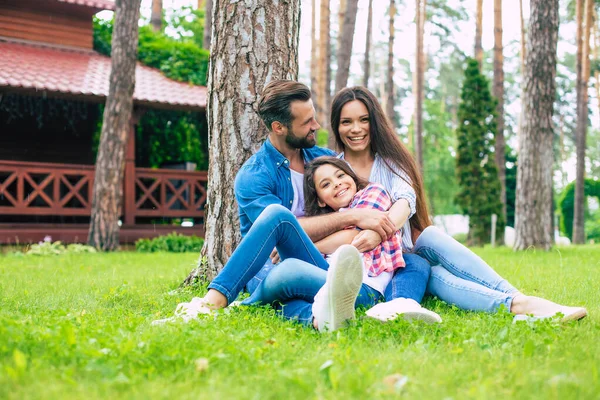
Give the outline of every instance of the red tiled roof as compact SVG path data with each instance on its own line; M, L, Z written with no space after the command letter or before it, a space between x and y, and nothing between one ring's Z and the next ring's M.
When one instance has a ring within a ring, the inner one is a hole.
M7 87L29 90L44 91L87 97L106 98L109 90L109 79L111 67L111 59L92 51L63 49L41 45L20 43L0 40L0 88ZM143 65L138 62L136 70L136 82L134 96L134 103L162 108L160 106L185 110L197 110L206 108L207 91L206 87L179 82L167 78L157 70Z
M68 3L90 7L103 10L115 10L115 2L112 0L57 0L60 2Z

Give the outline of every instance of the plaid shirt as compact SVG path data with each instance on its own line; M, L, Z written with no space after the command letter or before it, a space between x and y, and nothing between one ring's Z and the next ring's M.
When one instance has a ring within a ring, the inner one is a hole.
M364 265L368 270L368 276L375 277L384 272L392 272L398 268L405 267L405 263L402 256L402 235L400 229L394 233L391 239L384 241L379 245L370 251L363 253L364 261ZM385 211L389 210L392 205L390 197L382 186L376 183L369 183L365 188L356 193L348 208L364 208Z

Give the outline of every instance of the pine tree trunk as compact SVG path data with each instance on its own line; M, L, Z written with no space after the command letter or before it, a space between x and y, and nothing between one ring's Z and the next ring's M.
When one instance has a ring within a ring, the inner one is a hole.
M319 110L317 110L319 124L330 133L328 137L328 148L335 149L335 140L334 136L331 132L330 125L330 111L331 95L330 91L331 75L331 48L330 21L331 17L330 12L330 0L320 0L320 19L319 42L319 54L318 58L319 68L319 81L318 96Z
M395 36L395 28L394 24L396 9L395 0L390 0L389 11L389 29L388 52L388 58L385 90L386 94L385 106L386 113L393 126L395 126L394 97L394 83L393 79L394 75L394 68L393 64L394 58L394 52L393 52Z
M210 50L211 48L212 27L213 4L213 0L206 0L205 9L204 31L203 44L203 48Z
M558 25L558 0L532 0L528 36L528 52L525 65L522 130L520 140L516 195L515 218L516 238L514 248L521 251L532 246L548 250L553 244L550 200L552 188L553 154L553 123L552 119L554 102L556 94L556 73Z
M582 4L584 0L578 0L576 8L577 28L577 115L576 142L576 154L577 158L576 169L576 176L573 225L573 244L585 244L584 217L585 195L584 191L585 165L586 142L588 119L588 84L590 73L590 48L589 44L593 7L593 0L585 0L585 6ZM584 19L584 8L585 10L585 22Z
M498 177L501 184L501 200L504 219L506 222L506 173L505 150L504 125L504 74L503 65L502 18L502 0L494 0L494 61L493 94L497 100L496 114L497 130L495 144L495 159L498 172Z
M154 31L159 32L162 30L162 15L163 7L162 0L152 0L151 25Z
M523 75L524 73L525 62L526 56L526 30L523 13L523 0L519 0L520 12L520 23L521 33L520 37L521 51L521 69Z
M372 38L372 6L373 0L369 0L368 9L366 40L365 55L363 67L364 69L363 86L368 88L368 86L370 75L370 50Z
M313 99L315 110L319 111L320 107L319 100L317 95L319 86L318 62L319 46L317 37L316 14L316 0L312 0L311 25L311 58L310 62L311 74L311 91Z
M240 240L238 209L234 194L234 179L240 167L262 144L267 136L267 130L256 113L261 92L269 81L279 79L297 79L298 69L298 53L300 0L291 0L276 2L242 2L232 3L228 0L214 0L214 24L208 84L207 120L210 139L209 152L208 190L204 253L207 261L191 272L184 283L193 283L200 275L212 280L221 270ZM240 32L261 32L261 35L240 34Z
M482 12L483 4L483 0L477 0L476 7L476 29L474 50L474 54L475 58L478 62L481 70L482 66L483 60L482 35L482 30L483 10Z
M337 68L335 82L335 93L336 93L347 86L351 59L356 18L358 7L358 0L346 0L346 11L344 14L343 24L340 30L338 45L337 62Z
M103 250L117 250L119 243L119 228L118 221L122 211L123 183L127 140L131 130L130 126L133 108L133 95L135 83L135 72L137 56L138 32L138 24L141 0L117 0L114 27L112 38L111 67L109 93L105 105L100 142L96 162L91 215L88 239L90 245Z
M417 0L416 5L416 30L417 28L416 36L417 40L416 53L415 102L414 129L415 134L414 145L416 160L419 168L422 173L423 163L423 110L424 88L424 71L425 67L424 44L424 31L426 16L426 0Z

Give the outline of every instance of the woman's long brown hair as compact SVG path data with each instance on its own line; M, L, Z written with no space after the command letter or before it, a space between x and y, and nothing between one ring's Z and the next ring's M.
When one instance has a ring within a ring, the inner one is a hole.
M305 166L304 179L305 216L312 216L325 214L335 211L328 206L322 207L318 204L318 198L314 176L318 168L324 165L330 165L341 170L353 179L357 187L357 191L363 189L368 183L359 178L350 167L346 161L330 156L321 156L313 160Z
M367 109L369 114L370 142L371 152L380 156L388 168L396 174L396 170L403 171L407 174L410 180L409 184L414 188L417 198L416 205L417 211L410 219L413 239L431 223L421 174L413 157L405 146L396 135L378 100L367 88L360 86L343 89L336 94L332 102L331 119L331 126L334 133L338 150L343 150L344 146L339 133L339 125L343 106L349 102L357 100L363 103ZM397 168L392 168L391 163ZM399 178L404 179L400 174Z

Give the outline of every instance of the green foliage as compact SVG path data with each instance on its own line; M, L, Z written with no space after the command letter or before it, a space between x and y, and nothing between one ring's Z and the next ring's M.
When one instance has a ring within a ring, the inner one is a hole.
M137 127L136 144L136 164L141 167L161 168L164 164L189 161L195 163L198 169L203 170L208 168L208 132L205 113L178 111L157 110L151 109L144 113ZM167 36L159 32L154 32L149 25L139 27L138 60L148 66L158 69L166 76L172 79L198 85L206 85L209 57L209 52L201 47L195 40L196 31L202 32L204 12L192 12L187 7L174 15L168 28L176 32L176 37ZM94 18L94 49L104 55L110 55L113 21ZM101 119L94 137L94 151L98 147L102 122Z
M197 253L100 253L38 258L0 256L0 399L186 399L190 398L337 399L375 399L597 399L600 388L598 369L600 346L597 339L600 326L600 301L596 287L600 246L570 246L557 252L535 252L514 253L511 249L477 249L477 253L522 292L548 298L562 304L587 306L590 316L583 321L561 325L549 322L512 324L512 317L505 312L490 314L463 311L432 298L426 298L424 306L441 314L443 324L408 323L400 319L384 323L366 318L362 310L349 327L328 335L278 318L272 308L240 307L185 323L151 326L151 320L172 316L177 304L205 294L205 286L175 290L197 260ZM399 373L408 379L402 388L388 377Z
M326 130L322 128L317 131L317 145L321 147L328 147L328 138L329 134L327 130Z
M455 203L455 198L459 189L455 175L456 162L454 154L456 147L455 138L452 126L451 115L445 111L445 104L441 101L427 99L424 103L425 114L424 123L424 135L423 140L424 160L423 173L427 196L429 200L432 214L439 215L460 213L460 209Z
M572 238L575 196L575 180L566 186L559 198L558 205L560 212L560 231L572 240ZM584 184L584 192L585 196L593 196L600 199L600 180L585 179Z
M37 244L31 245L25 254L28 255L43 256L67 254L96 253L96 250L94 247L83 244L70 244L66 246L60 241L50 242L52 241L45 241Z
M190 252L199 253L204 243L204 239L194 235L188 236L174 232L170 234L161 236L151 239L140 239L135 243L136 249L139 252L145 253L162 252L168 252L179 253Z
M517 154L507 145L505 149L506 167L505 173L507 209L506 224L508 226L514 227L515 206L516 198L517 170Z
M469 215L469 242L475 245L480 245L488 241L491 233L491 215L495 213L498 217L496 237L503 237L505 222L502 215L502 208L500 198L500 184L494 159L494 138L496 130L495 113L495 107L496 101L491 96L487 79L480 73L477 61L473 59L468 59L458 113L459 124L457 130L458 149L457 154L457 174L460 190L457 196L457 201L465 213Z

